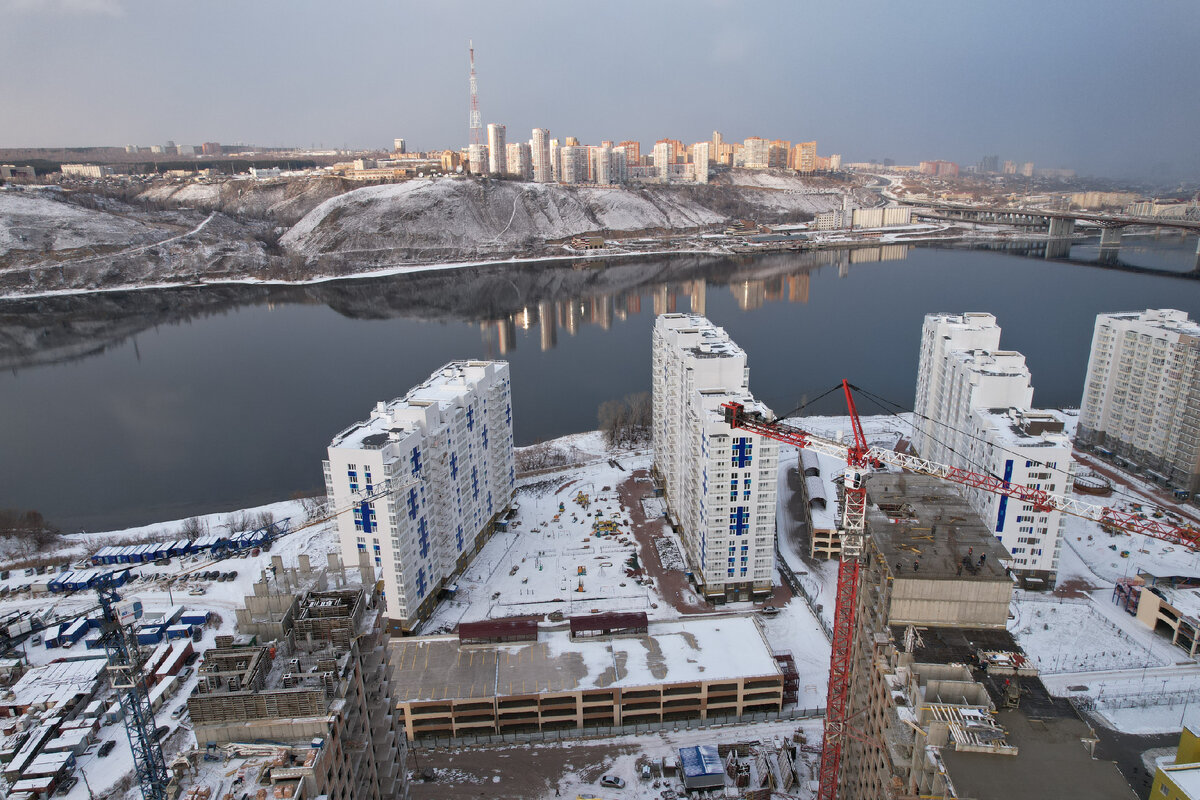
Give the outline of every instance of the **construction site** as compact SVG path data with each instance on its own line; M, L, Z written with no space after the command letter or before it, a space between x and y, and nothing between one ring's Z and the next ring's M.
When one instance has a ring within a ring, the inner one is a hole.
M170 764L174 795L196 800L247 795L263 800L308 800L312 798L385 800L406 795L405 743L397 728L387 659L388 641L380 596L373 589L351 584L336 555L330 555L328 569L314 573L306 562L298 569L276 564L276 581L260 581L246 603L244 622L257 633L220 637L199 663L199 680L186 704L198 747L183 753Z

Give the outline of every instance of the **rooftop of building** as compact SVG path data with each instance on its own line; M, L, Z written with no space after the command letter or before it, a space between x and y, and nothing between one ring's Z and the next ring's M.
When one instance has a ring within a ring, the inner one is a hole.
M962 581L1010 581L1002 565L1010 556L970 507L954 485L936 477L901 473L873 473L867 477L867 531L895 577L918 577L923 580L950 579Z
M704 681L732 680L744 677L780 675L779 667L755 619L738 616L692 617L685 621L649 623L648 633L572 641L567 625L539 629L537 642L485 645L462 645L457 636L436 636L393 640L391 655L395 698L398 702L475 698Z
M433 406L443 409L451 408L474 388L475 384L487 376L489 369L506 362L463 360L449 362L437 370L425 381L409 390L404 396L378 403L367 420L357 422L336 435L331 442L330 447L356 449L377 449L387 443L393 434L409 433L419 428L418 415L412 414L411 410Z
M1157 583L1152 586L1148 586L1147 590L1155 593L1182 615L1190 619L1195 624L1200 618L1200 589L1193 586L1174 586L1164 583Z
M995 409L974 409L981 419L989 424L995 436L994 442L1001 445L1020 448L1037 447L1071 447L1071 439L1064 433L1065 423L1057 412L1049 410L1030 410L994 408Z
M108 662L103 652L82 658L73 658L31 668L6 691L0 700L0 704L11 706L39 705L56 706L68 701L81 694L90 695L94 690L98 679L104 671Z
M1175 309L1148 309L1141 311L1108 313L1099 315L1100 317L1126 321L1134 321L1142 323L1144 328L1157 329L1166 332L1187 334L1193 336L1200 336L1200 323L1190 320L1186 312Z
M703 315L677 313L660 315L657 325L680 334L690 334L696 341L689 341L683 348L684 352L695 358L724 358L744 355L744 351L730 338L724 329L716 326Z
M958 796L970 797L976 800L1006 800L1017 797L1033 800L1040 798L1085 797L1100 800L1131 800L1135 796L1113 762L1094 759L1085 744L1097 738L1091 728L1075 716L1044 718L1029 715L1024 708L998 710L994 718L1005 731L1008 743L1018 749L1015 755L1003 756L943 748L941 753Z
M962 363L967 369L978 374L991 377L1029 377L1030 373L1023 355L1019 351L997 350L967 349L951 351L950 357Z
M943 312L926 314L926 319L941 322L957 325L972 329L982 329L993 328L997 326L995 316L985 312L967 312L963 313Z

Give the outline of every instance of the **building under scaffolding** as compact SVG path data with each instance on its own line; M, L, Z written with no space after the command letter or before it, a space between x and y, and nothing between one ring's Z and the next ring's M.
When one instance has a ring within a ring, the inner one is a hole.
M869 800L926 797L983 800L1080 797L1132 800L1134 795L1113 764L1092 758L1096 737L1066 700L1051 697L1005 627L1013 582L1000 565L1002 547L952 487L937 479L922 476L877 474L869 477L867 557L860 586L850 712L857 734L849 740L842 766L839 796L848 800Z
M254 611L238 617L253 617L261 630L273 629L278 635L261 645L257 635L226 639L205 653L196 687L187 704L199 748L205 748L203 760L198 751L180 757L171 767L181 791L186 789L194 800L204 800L231 775L248 786L266 786L280 800L311 800L318 797L389 800L407 797L405 769L408 742L399 734L391 691L392 670L382 601L372 582L367 589L349 584L340 569L329 571L336 588L326 588L326 575L311 572L306 567L286 580L277 569L275 581L261 580L247 603ZM223 763L220 774L207 774L205 767L214 756ZM290 580L310 577L317 587L305 589Z

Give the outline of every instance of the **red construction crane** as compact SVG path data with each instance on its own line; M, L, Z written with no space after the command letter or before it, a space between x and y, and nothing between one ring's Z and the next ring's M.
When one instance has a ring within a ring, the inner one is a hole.
M726 424L775 440L844 460L846 464L841 539L841 554L836 592L826 715L817 800L836 800L842 751L848 734L848 710L858 581L864 545L866 500L865 475L872 470L887 465L1004 495L1029 503L1039 512L1058 511L1200 551L1200 531L1150 519L1020 485L1013 484L990 475L968 471L867 444L848 381L842 383L853 431L853 442L847 443L831 440L745 410L743 404L732 402L723 405Z

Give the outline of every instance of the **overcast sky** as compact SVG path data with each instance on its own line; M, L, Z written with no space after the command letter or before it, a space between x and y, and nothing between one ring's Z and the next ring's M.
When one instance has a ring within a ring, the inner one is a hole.
M892 158L901 163L940 158L971 164L986 154L1094 175L1200 180L1200 1L1119 0L967 2L602 2L306 2L302 0L0 0L0 147L232 142L389 148L393 137L403 136L414 150L465 146L468 136L467 40L474 39L483 122L505 123L510 141L525 140L534 125L590 143L631 138L647 144L663 136L698 142L720 129L729 141L751 136L818 141L820 154L841 153L847 161Z

